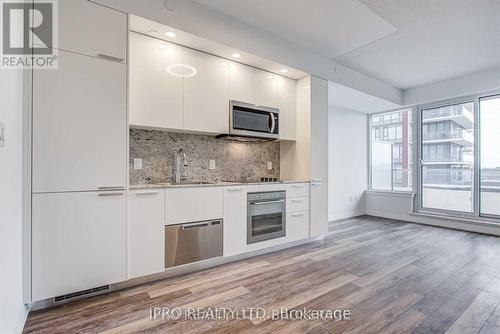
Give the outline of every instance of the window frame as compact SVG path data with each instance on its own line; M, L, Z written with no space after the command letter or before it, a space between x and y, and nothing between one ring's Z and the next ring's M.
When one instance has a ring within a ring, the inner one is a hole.
M414 204L415 212L419 213L443 215L453 217L469 219L474 218L479 218L478 186L478 168L479 144L477 139L479 135L479 104L478 106L479 95L471 95L467 96L424 104L417 105L416 111L417 121L413 128L417 135L416 155L417 159L414 168L417 168L416 173L417 180L413 188L415 193ZM440 108L449 106L473 102L474 110L474 164L473 169L474 173L474 177L472 181L472 204L473 208L472 212L458 211L444 209L428 208L423 206L423 185L422 180L423 162L422 158L423 148L423 127L424 125L422 115L423 111L430 109Z

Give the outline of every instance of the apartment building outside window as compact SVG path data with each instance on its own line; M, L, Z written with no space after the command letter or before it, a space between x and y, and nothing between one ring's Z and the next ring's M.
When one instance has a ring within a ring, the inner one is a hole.
M410 191L412 188L412 109L406 109L391 112L373 115L370 117L371 137L371 188L378 190Z

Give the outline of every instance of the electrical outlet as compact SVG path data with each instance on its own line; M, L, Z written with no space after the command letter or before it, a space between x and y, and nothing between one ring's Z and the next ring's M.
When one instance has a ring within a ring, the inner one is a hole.
M267 162L267 168L268 170L272 170L273 166L272 167L272 162Z
M4 147L5 145L5 127L4 123L0 122L0 147Z
M215 160L209 160L209 170L213 170L217 167L216 166Z
M143 167L143 160L139 158L134 158L134 167L132 167L136 170L141 170Z

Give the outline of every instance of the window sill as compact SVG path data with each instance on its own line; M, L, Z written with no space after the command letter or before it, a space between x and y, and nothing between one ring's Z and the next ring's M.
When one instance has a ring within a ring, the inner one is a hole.
M365 192L367 195L384 196L398 197L409 198L414 198L415 194L413 192L409 191L399 191L379 190L366 190Z
M471 218L453 216L431 212L421 211L419 212L410 212L411 217L412 216L426 218L431 219L435 219L457 223L470 224L479 226L488 227L500 228L500 221L499 219L480 217L469 217Z

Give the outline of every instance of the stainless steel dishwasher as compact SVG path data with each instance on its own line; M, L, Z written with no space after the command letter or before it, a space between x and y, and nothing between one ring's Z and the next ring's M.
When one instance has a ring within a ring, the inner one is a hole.
M165 267L167 268L212 258L222 256L222 220L205 221L165 226Z

